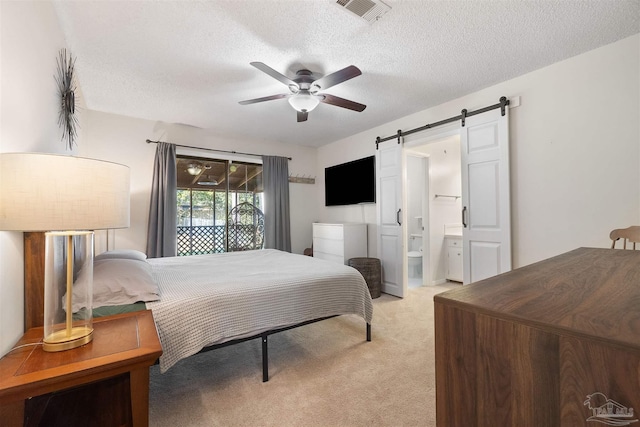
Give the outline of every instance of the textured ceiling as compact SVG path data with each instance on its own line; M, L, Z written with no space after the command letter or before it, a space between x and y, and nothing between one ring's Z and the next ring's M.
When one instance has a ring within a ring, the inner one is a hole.
M384 0L392 8L373 25L335 4L335 0L132 1L63 1L54 2L71 53L77 57L76 70L88 109L171 123L179 123L210 129L215 134L237 138L263 139L317 147L464 95L640 32L640 0L612 0L458 1ZM362 75L328 89L327 93L368 105L361 113L321 103L304 123L296 123L296 114L285 99L240 106L237 101L288 92L287 86L248 64L253 61L262 62L292 78L301 67L321 76L354 64L362 70Z

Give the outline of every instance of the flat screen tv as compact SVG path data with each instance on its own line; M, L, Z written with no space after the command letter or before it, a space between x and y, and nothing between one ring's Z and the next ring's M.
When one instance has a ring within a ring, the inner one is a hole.
M375 203L375 196L376 192L375 183L375 156L370 156L365 158L325 168L325 206L336 206L349 205L363 203Z

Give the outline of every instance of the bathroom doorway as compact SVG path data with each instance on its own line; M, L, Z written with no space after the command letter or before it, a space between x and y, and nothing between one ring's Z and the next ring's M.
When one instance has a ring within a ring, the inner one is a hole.
M407 226L405 230L405 261L409 287L440 285L448 281L462 282L462 251L461 194L462 188L460 138L459 131L437 134L433 137L405 144L405 219Z
M405 189L406 193L406 228L405 226L407 249L405 259L407 264L408 280L408 288L414 288L427 284L430 276L429 249L424 247L424 243L429 241L423 238L429 235L428 209L429 191L429 155L422 153L407 150L405 163L406 171Z

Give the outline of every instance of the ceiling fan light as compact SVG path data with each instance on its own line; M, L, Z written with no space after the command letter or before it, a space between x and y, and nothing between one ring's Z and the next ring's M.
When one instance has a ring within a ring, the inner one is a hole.
M187 168L187 171L190 175L195 176L201 173L202 172L202 168L199 165L195 164L189 164Z
M198 181L197 183L198 185L211 186L215 186L219 184L219 183L217 180L213 179L208 179L204 181Z
M292 107L296 110L300 112L309 112L316 108L319 103L318 99L307 91L301 91L297 94L289 97L288 101Z

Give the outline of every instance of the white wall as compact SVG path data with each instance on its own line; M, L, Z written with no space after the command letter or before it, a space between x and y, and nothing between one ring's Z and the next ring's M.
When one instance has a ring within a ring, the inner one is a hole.
M521 106L511 109L510 119L513 267L520 267L582 246L609 247L608 235L611 229L640 223L640 66L640 35L631 37L440 105L324 146L318 150L318 175L326 166L374 154L376 136L385 137L396 133L397 129L407 130L457 115L464 108L473 110L497 103L500 96L521 97ZM323 206L323 183L319 182L319 220L348 221L358 219L359 207L332 210ZM375 207L367 209L367 222L376 223ZM406 138L406 143L422 137L418 132ZM370 257L378 251L369 243Z
M53 76L56 69L56 60L59 50L65 47L65 41L51 2L4 2L0 3L0 82L0 152L44 152L72 154L61 140L62 133L57 124L59 103ZM5 354L24 333L23 289L24 281L23 232L0 232L0 355ZM78 100L79 107L82 102L79 95ZM80 133L79 144L83 140Z
M316 168L316 148L294 146L268 141L245 141L219 137L211 132L192 127L157 122L88 110L86 114L86 125L85 137L87 150L85 154L89 157L112 161L129 166L131 171L131 221L130 228L115 231L115 248L130 248L145 251L146 247L147 224L153 168L156 145L145 143L146 139L159 140L190 146L241 152L293 157L289 164L290 175L313 176ZM315 215L317 185L290 183L290 195L292 252L301 254L305 248L311 246L311 222ZM194 154L202 156L215 156L227 159L229 155L196 150ZM257 160L254 156L247 160Z

